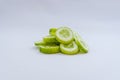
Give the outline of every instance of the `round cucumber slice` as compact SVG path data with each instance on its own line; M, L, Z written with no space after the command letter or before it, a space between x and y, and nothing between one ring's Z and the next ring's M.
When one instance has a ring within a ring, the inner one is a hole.
M88 51L88 46L86 44L77 32L74 32L74 38L77 45L79 46L80 52L87 53Z
M50 28L49 30L49 34L55 36L57 29L58 28Z
M58 41L63 44L68 44L72 42L73 40L73 34L71 29L66 27L61 27L57 29L56 33L56 37L57 41Z
M60 43L56 40L55 36L52 36L51 35L44 37L43 40L46 44L51 44L56 43L54 44L58 44Z
M41 45L39 49L40 49L40 52L50 54L59 53L60 51L59 46L55 45L57 46L53 45Z
M60 44L60 49L63 54L73 55L78 53L79 50L77 44L73 41L72 43L68 44Z

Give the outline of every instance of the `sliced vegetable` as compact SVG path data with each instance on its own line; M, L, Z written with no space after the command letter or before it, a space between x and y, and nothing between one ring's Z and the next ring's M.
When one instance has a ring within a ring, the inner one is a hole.
M88 46L86 44L77 32L74 32L74 37L75 41L79 47L80 51L84 53L87 53L88 51Z
M77 54L79 50L77 44L73 41L72 43L68 44L60 44L60 49L62 53L70 55Z
M72 42L74 38L73 39L73 34L71 29L66 27L62 27L58 28L58 30L56 32L56 38L60 43L64 44L68 44Z
M47 54L59 53L60 51L59 46L55 45L57 46L53 45L41 45L43 46L39 46L41 47L39 48L42 53L49 53Z

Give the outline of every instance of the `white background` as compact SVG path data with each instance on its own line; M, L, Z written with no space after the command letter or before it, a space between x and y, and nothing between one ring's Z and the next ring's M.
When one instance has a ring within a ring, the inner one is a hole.
M120 80L120 0L0 0L0 80ZM34 43L35 41L40 40L45 36L48 35L48 31L50 27L59 27L62 26L67 26L78 32L83 38L89 46L89 53L84 55L80 55L80 54L72 56L64 55L61 54L47 55L41 53L35 48Z

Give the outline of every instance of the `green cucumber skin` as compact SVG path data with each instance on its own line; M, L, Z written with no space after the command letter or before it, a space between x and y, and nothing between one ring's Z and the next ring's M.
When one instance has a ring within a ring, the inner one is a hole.
M50 28L49 30L49 34L53 36L55 36L57 29L58 28Z
M42 41L37 41L33 43L35 44L33 45L37 46L44 45L46 43Z
M60 43L56 40L55 36L48 35L50 36L48 38L47 36L43 38L43 41L47 44L55 44L59 45Z
M50 46L40 46L39 51L40 49L40 52L47 54L53 54L61 52L60 51L60 50L59 46L54 46L56 47Z

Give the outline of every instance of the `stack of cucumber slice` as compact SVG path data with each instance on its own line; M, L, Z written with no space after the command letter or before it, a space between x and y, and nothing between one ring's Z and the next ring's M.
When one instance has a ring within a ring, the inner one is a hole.
M58 28L50 28L49 31L49 35L45 37L44 37L42 41L35 42L35 46L41 51L39 52L50 54L58 53L60 52L64 54L73 55L79 53L86 53L88 52L88 48L84 41L82 39L77 32L72 31L70 28L66 27L62 27Z

